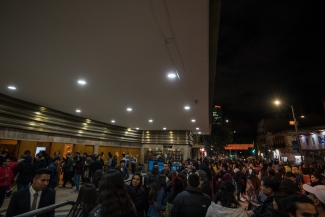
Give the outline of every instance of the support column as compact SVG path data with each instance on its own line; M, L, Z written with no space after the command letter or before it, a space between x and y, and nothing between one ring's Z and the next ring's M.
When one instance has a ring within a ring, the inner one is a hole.
M99 154L99 145L94 145L94 154Z

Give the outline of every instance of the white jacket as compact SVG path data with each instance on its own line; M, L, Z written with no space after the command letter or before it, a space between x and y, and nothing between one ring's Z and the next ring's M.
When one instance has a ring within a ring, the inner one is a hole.
M215 204L214 202L211 202L211 204L208 209L206 215L206 217L248 217L247 212L243 207L233 208L224 207L219 204Z

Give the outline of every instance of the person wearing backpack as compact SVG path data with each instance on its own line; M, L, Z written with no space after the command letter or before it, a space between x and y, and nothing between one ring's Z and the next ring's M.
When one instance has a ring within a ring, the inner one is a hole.
M234 174L234 178L236 182L237 186L237 200L240 200L241 196L240 198L241 191L242 193L242 188L244 188L247 186L243 186L244 180L243 182L244 176L244 175L242 171L241 170L241 166L239 164L235 164Z

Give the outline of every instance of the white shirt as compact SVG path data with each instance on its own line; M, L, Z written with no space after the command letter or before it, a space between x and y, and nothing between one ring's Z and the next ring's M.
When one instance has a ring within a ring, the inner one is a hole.
M34 194L37 192L33 189L32 184L29 189L30 193L30 207L31 209L34 199ZM39 204L42 191L38 191L37 193L38 193L36 205L36 209L38 209Z

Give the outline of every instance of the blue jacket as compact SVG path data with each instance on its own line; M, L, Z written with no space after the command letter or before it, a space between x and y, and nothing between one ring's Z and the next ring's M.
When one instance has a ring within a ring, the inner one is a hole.
M55 188L57 185L58 180L59 176L58 178L58 173L57 166L53 163L51 163L48 167L49 170L51 170L50 179L48 186L48 187L53 188Z

